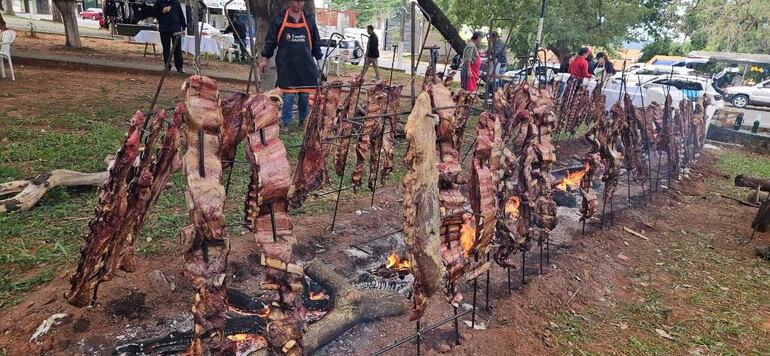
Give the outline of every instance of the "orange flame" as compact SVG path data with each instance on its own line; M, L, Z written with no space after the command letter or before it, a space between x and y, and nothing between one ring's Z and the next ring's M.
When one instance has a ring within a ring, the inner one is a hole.
M516 220L517 219L519 215L520 199L516 196L512 196L506 201L504 211L512 220Z
M270 313L270 306L267 306L267 305L258 313L258 317L259 316L266 319L269 317Z
M309 292L309 296L311 300L320 300L325 299L326 294L323 290L319 292Z
M406 270L410 268L410 263L407 259L402 261L394 251L390 251L387 257L386 267L387 269Z
M473 216L470 214L465 214L463 218L464 218L464 223L461 228L460 233L460 243L466 256L469 255L475 243L476 237L476 232L475 221L473 221Z
M563 179L561 181L555 188L563 191L567 191L571 188L578 187L583 177L588 170L590 166L585 162L583 170L578 171L570 173L568 172L567 176Z

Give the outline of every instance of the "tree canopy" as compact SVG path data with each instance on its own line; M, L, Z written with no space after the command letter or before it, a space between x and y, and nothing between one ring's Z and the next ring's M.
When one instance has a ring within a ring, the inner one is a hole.
M371 24L372 20L377 16L382 15L393 15L400 5L401 1L399 0L330 0L329 4L332 9L345 10L355 10L357 13L357 22L360 27Z
M770 5L767 1L745 0L726 1L722 0L700 0L692 3L686 11L685 19L681 25L681 31L688 36L691 48L724 51L759 53L770 53Z
M609 48L618 47L624 40L633 39L642 33L641 24L662 20L653 9L656 5L669 0L588 0L584 1L564 0L548 0L543 35L543 46L549 48L558 55L563 55L587 44ZM527 54L533 50L535 39L540 6L540 1L522 0L490 0L482 6L470 6L466 0L439 0L442 8L455 23L463 23L475 27L488 26L492 18L510 18L514 24L509 45L517 54ZM506 20L496 20L494 27L509 28L511 21Z

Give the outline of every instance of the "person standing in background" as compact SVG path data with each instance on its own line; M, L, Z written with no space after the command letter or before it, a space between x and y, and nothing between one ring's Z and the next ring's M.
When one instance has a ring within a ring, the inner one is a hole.
M379 51L379 42L373 26L369 25L367 28L367 32L369 36L367 48L365 56L363 72L361 76L363 79L370 65L374 68L375 74L375 82L380 80L378 65Z
M590 50L586 47L581 47L575 57L572 61L569 66L570 80L577 80L578 82L576 88L579 88L583 83L584 79L592 78L588 70L588 63L587 58L590 54Z
M490 62L490 67L493 61L496 67L488 69L491 73L490 78L494 78L488 84L488 92L493 93L501 84L499 78L499 74L505 73L507 69L507 58L505 44L500 38L499 34L495 31L490 32L490 43L488 53L488 59Z
M603 77L608 78L617 73L613 64L609 59L606 53L602 52L599 52L596 57L597 64L593 74L598 78Z
M482 32L475 31L463 51L461 66L461 85L463 89L469 92L475 92L477 87L478 78L479 78L481 62L479 49L482 35Z
M173 52L174 62L177 72L184 73L183 64L181 37L187 26L182 8L178 0L156 0L154 7L155 16L158 21L158 27L163 53L164 64L169 62L170 51L172 46L172 39L178 39L179 42Z
M274 15L269 24L259 66L261 72L266 73L269 60L277 49L275 61L277 69L277 79L276 86L283 92L282 123L287 129L292 120L294 104L296 100L299 113L298 123L301 127L309 113L309 94L314 93L319 80L319 71L317 61L321 59L323 55L320 46L320 38L314 15L303 11L305 0L288 0L286 7Z
M246 51L246 47L243 41L247 40L246 39L246 27L241 21L239 16L232 14L230 18L232 22L228 24L227 28L222 32L224 34L233 33L235 43L239 46L240 52L240 60L243 61L245 60Z

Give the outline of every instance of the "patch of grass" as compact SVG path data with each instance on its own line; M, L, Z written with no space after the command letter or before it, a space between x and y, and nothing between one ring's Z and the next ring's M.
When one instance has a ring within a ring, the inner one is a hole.
M0 304L1 306L17 304L20 298L18 294L26 292L43 283L50 281L55 276L51 268L46 268L31 277L12 281L8 275L0 275Z
M751 153L744 151L732 149L724 149L717 152L717 166L722 173L727 174L732 178L739 174L745 174L753 176L766 177L770 177L770 156Z
M646 355L664 355L663 351L659 345L655 345L651 343L645 339L640 339L634 336L630 336L627 338L631 347L638 353Z

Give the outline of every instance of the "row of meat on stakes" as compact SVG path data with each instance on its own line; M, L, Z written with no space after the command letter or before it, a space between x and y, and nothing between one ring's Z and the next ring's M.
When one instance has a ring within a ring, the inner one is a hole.
M612 201L623 167L644 191L646 184L651 193L655 180L655 190L660 176L662 152L666 154L668 177L680 180L686 168L695 162L705 141L709 99L705 94L694 101L685 98L679 102L678 108L672 107L672 97L668 94L663 105L653 102L643 108L634 107L632 97L627 93L611 106L608 116L605 110L606 97L602 92L602 87L598 86L591 92L573 81L566 85L559 110L561 116L556 131L571 138L582 124L588 127L584 137L590 148L584 157L582 170L570 173L558 184L557 189L579 188L582 198L581 219L585 221L593 217L598 209L597 197L592 183L598 172L603 172L600 181L604 182L603 197L603 206ZM652 158L655 151L658 155L657 173L654 178Z
M79 308L95 303L99 284L111 279L117 268L129 272L136 270L135 245L144 223L173 172L181 169L187 177L186 206L192 223L180 232L186 244L184 273L196 290L192 311L195 325L190 348L194 354L255 350L266 347L276 353L303 354L302 333L307 311L301 297L307 294L303 268L292 254L296 240L289 214L329 180L329 158L339 179L344 178L351 146L355 150L352 189L360 188L369 155L368 186L373 191L377 180L386 181L394 168L401 88L381 81L367 88L359 78L346 85L336 81L323 86L306 125L298 162L292 172L278 128L281 99L277 92L251 94L237 93L221 100L217 82L204 76L192 76L183 84L184 99L169 117L163 109L148 115L136 112L120 149L110 165L108 180L103 184L78 265L65 299ZM577 184L583 197L583 219L592 218L598 203L591 182L602 171L605 199L612 198L623 163L640 185L651 178L650 159L652 150L666 151L672 171L679 175L703 145L706 102L681 102L679 110L672 110L670 96L663 105L631 110L628 96L613 106L608 118L604 112L604 95L569 85L557 118L554 91L551 87L534 88L526 83L505 86L496 92L491 112L481 113L475 133L465 134L475 96L460 89L454 92L429 69L420 92L405 124L404 233L410 272L414 275L412 321L422 318L432 295L443 290L449 303L456 306L463 300L457 285L489 270L491 258L504 267L512 267L514 253L545 243L558 222L552 191L560 186ZM269 300L262 301L263 310L236 310L240 315L251 312L264 319L264 328L234 337L224 332L234 306L228 290L227 263L229 247L224 210L226 197L222 171L236 163L237 146L244 140L251 177L244 206L245 226L257 243L266 275L260 289L271 292ZM590 127L585 136L591 147L584 160L585 169L556 182L550 171L556 158L551 135L560 132L573 132L586 122ZM473 158L465 168L460 155L467 135L473 137Z

